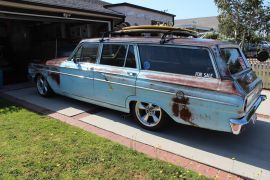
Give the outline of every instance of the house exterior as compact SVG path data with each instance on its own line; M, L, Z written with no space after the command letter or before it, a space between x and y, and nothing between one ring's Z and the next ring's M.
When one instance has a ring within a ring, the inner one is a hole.
M164 23L173 24L174 15L147 8L125 3L121 4L112 5L106 2L99 0L0 0L0 86L25 81L27 80L27 67L30 62L37 61L43 61L54 58L68 56L74 48L82 39L89 38L100 37L103 32L111 31L117 26L122 24L127 21L131 24L151 24Z
M79 41L84 38L99 37L101 32L112 30L112 27L124 21L125 17L123 14L104 8L107 3L99 0L14 0L0 0L0 72L0 77L2 77L0 81L2 85L25 81L27 80L27 65L33 61L43 61L47 59L63 56L68 56L70 52Z
M205 32L214 31L218 31L218 24L219 24L217 16L213 16L209 17L195 18L187 19L183 19L175 20L175 26L197 31L198 32Z
M128 3L120 3L118 4L113 4L105 5L106 8L123 14L126 16L125 21L126 22L133 26L140 25L151 25L164 24L173 26L174 25L174 21L175 15L165 12L152 9Z

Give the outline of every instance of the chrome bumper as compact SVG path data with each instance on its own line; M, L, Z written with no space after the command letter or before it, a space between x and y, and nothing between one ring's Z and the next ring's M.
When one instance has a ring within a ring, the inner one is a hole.
M230 123L231 129L233 133L233 134L238 135L240 134L242 129L243 129L243 127L251 123L252 123L251 118L255 113L258 108L262 102L266 100L268 98L264 95L260 95L258 99L256 101L251 109L243 118L239 119L230 119Z

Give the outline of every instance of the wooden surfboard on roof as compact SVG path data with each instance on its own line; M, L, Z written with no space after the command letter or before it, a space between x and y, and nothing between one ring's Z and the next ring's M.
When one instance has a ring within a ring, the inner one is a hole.
M116 34L128 34L145 33L168 33L174 35L183 36L187 37L190 36L197 37L196 32L194 31L182 28L179 28L167 26L146 25L145 25L143 26L133 26L125 27L120 30L113 32Z
M167 30L180 30L189 32L194 33L196 33L196 31L189 30L187 29L174 27L170 26L152 25L143 25L141 26L134 26L124 27L123 30L138 29L152 29Z

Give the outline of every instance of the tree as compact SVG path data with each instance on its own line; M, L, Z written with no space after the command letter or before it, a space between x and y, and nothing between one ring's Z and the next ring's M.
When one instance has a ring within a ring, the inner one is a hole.
M270 41L270 2L268 2L263 8L262 13L261 11L262 27L261 32L265 34L269 41Z
M219 28L221 33L229 37L234 38L237 43L239 43L244 41L250 39L256 34L263 31L269 31L269 16L269 6L264 6L264 0L214 0L219 10L220 14L218 17L219 21ZM267 15L268 12L268 17Z

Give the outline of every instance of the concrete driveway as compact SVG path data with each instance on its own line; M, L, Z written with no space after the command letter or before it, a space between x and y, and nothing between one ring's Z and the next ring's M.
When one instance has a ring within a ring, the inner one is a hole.
M180 125L174 124L169 128L161 132L150 132L142 129L130 118L121 118L122 113L106 109L93 115L82 118L81 121L95 126L135 140L176 154L229 172L246 177L254 179L270 179L270 121L263 121L261 120L257 121L256 125L246 130L243 134L236 136L230 134L217 132ZM24 88L26 89L11 90L4 93L22 100L57 111L68 116L76 115L90 110L96 106L58 96L49 99L45 99L38 96L34 88Z

